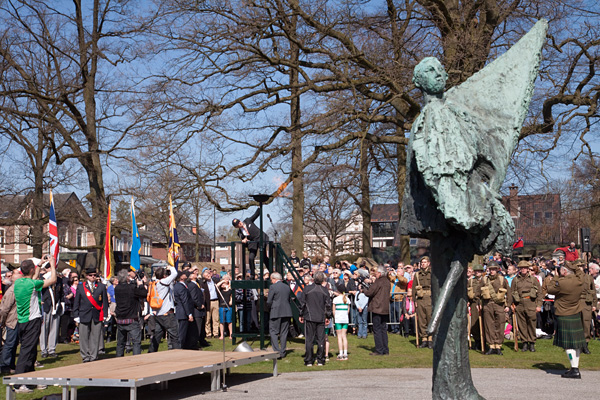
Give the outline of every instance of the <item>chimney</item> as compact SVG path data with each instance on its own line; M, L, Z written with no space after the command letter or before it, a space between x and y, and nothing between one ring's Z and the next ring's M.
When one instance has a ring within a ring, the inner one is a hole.
M197 233L197 227L195 226L193 226L192 229L193 234L196 235Z
M509 212L512 217L518 217L519 206L518 201L518 186L517 186L513 183L509 188Z

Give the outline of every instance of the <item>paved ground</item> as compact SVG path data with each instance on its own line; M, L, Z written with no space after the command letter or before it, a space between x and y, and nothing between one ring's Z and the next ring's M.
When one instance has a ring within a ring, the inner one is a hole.
M138 398L145 400L204 399L227 400L231 399L240 400L290 400L331 399L352 398L373 400L403 398L414 400L431 399L431 369L403 369L319 371L316 366L309 372L286 373L275 377L268 374L233 374L226 380L229 387L228 392L200 393L210 387L209 375L170 382L168 391L157 391L141 388L138 393ZM475 385L483 397L489 400L514 400L525 399L530 400L575 399L579 400L599 398L600 371L582 371L582 380L569 380L559 377L563 370L524 370L491 368L489 369L473 369L472 374ZM101 392L102 397L116 400L129 398L126 390L104 389L102 392L82 390L78 399L97 399Z

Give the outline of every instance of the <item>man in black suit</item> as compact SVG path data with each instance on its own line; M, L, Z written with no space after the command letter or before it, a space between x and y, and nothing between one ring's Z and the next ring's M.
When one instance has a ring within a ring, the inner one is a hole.
M259 243L262 232L263 248L269 240L268 235L261 231L259 227L254 223L260 214L260 208L258 208L254 214L249 218L245 219L243 222L236 218L232 222L233 226L238 229L238 235L244 245L248 248L249 254L248 260L250 269L251 279L255 279L255 261L256 255L259 249ZM268 266L268 258L265 252L263 260L265 266Z
M188 286L186 282L189 273L184 271L180 271L177 278L178 282L174 285L173 290L175 305L175 314L178 321L179 333L179 337L182 349L197 349L197 344L196 343L198 338L193 316L194 304L192 299L189 293Z
M102 331L102 326L104 319L108 317L108 303L106 287L104 284L96 280L98 274L95 267L88 267L86 270L86 280L78 285L74 302L73 314L75 320L79 325L80 347L80 352L84 363L96 360L98 355L98 345L100 342Z
M312 366L314 362L314 342L317 341L317 365L321 366L325 364L325 326L329 324L330 318L332 318L332 303L328 289L323 286L326 280L324 273L319 271L315 274L314 281L314 285L308 285L304 291L304 300L302 304L300 323L305 323L306 336L305 343L305 366Z
M290 304L290 300L292 292L289 286L282 281L282 277L279 273L275 272L271 275L271 284L269 291L267 302L267 307L270 311L269 329L271 340L271 344L274 351L279 352L279 359L286 357L286 346L289 327L289 320L292 316L292 312Z
M197 266L193 266L190 271L188 286L189 293L194 305L193 315L199 336L199 343L201 347L206 347L211 345L206 340L205 322L206 314L206 302L203 289L198 281L198 273L199 269Z

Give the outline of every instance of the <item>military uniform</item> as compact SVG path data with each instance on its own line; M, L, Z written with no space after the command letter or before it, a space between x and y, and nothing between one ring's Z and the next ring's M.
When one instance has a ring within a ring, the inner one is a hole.
M583 308L581 297L583 290L583 272L578 268L572 266L570 262L565 262L565 268L572 270L574 274L552 278L548 285L548 293L556 296L555 301L555 312L557 320L557 327L553 344L566 350L571 364L571 369L566 373L561 377L581 379L578 367L580 350L584 349L586 345L585 337L583 331L581 312Z
M535 351L536 331L536 325L537 321L536 308L541 308L543 299L540 285L536 277L527 274L524 276L520 273L512 280L511 289L509 292L508 303L514 306L514 310L516 315L519 339L523 342L522 351Z
M426 270L421 269L415 274L412 292L415 299L416 297L416 309L418 324L418 330L419 336L422 340L420 347L432 346L428 343L432 343L432 337L427 335L426 330L431 318L432 311L431 288L431 267Z
M583 277L583 289L580 300L582 305L582 309L583 317L582 316L584 333L586 341L588 343L591 339L591 333L592 309L598 302L598 300L595 288L595 284L592 276L586 273ZM589 351L586 344L586 348L582 351L589 355Z
M485 354L495 354L502 355L501 349L504 339L504 326L506 318L505 308L506 306L506 294L509 289L508 281L503 277L498 274L497 275L484 277L481 289L481 293L483 309L483 318L485 339L490 349Z
M470 319L470 332L474 340L474 347L479 349L481 342L481 335L479 322L480 314L478 307L481 307L481 292L482 278L473 277L467 280L467 290L468 304L471 318ZM480 266L477 266L473 267L474 272L478 267L482 270L484 269Z

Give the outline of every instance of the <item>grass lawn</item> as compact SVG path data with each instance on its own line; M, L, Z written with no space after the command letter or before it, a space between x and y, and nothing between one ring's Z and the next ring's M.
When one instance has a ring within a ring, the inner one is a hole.
M386 368L428 368L432 366L432 349L416 349L414 337L406 338L396 335L389 335L390 356L373 357L368 354L374 350L373 337L371 333L367 339L359 339L355 336L349 336L349 361L337 361L337 338L329 336L331 361L317 370L369 369ZM491 355L486 356L474 351L470 351L471 366L477 368L559 369L568 367L568 362L564 351L552 345L552 340L538 340L536 346L537 352L513 352L513 341L506 341L503 350L504 356ZM278 369L280 373L303 371L314 371L317 367L305 367L303 362L304 346L304 339L292 339L288 344L288 356L279 362ZM57 349L58 358L52 359L37 359L43 364L45 369L81 363L78 345L73 344L65 345L60 344ZM589 345L592 355L581 355L580 366L583 370L600 370L600 341L594 340ZM231 370L232 374L259 373L272 373L272 362L264 362L241 366ZM18 395L17 399L40 399L45 395L62 392L60 387L50 387L43 391L36 390L31 394ZM106 344L106 354L101 358L114 358L116 342ZM213 345L206 350L217 351L222 350L222 341L212 340ZM5 386L1 385L0 399L5 399ZM230 340L226 344L226 351L235 349ZM149 341L143 341L143 352L147 351ZM162 342L160 351L166 351L166 341ZM258 348L259 342L250 342L252 348ZM91 389L82 389L82 394L86 391Z

